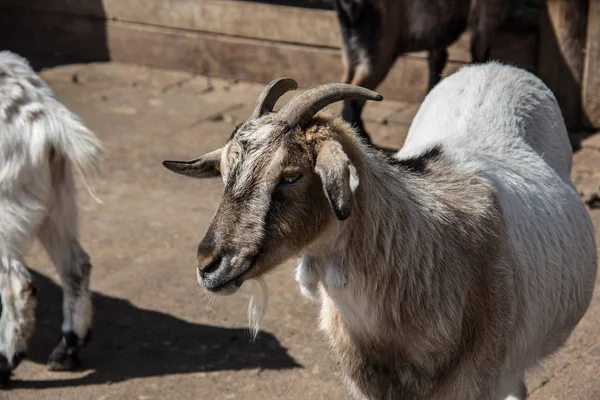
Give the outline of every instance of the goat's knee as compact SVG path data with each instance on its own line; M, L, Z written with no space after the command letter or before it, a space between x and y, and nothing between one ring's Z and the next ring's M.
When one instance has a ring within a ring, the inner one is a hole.
M6 385L12 372L24 358L29 340L33 333L35 325L36 289L26 268L19 260L0 260L0 285L2 304L0 322L0 386Z
M88 256L82 251L83 255L72 262L69 266L69 270L65 271L60 271L63 287L63 319L62 332L74 332L79 338L83 340L91 326L93 310L89 286L92 266Z
M343 83L348 84L350 83L352 78L351 79L352 74L350 69L346 66L344 66L343 71L341 75L340 81Z
M342 65L343 69L342 74L340 80L343 83L348 84L352 81L354 74L354 67L350 62L349 57L346 53L345 50L342 54Z
M352 85L364 87L371 90L375 90L378 85L384 80L392 65L396 58L395 55L388 54L375 61L368 56L361 57L355 68L354 74L351 81ZM371 144L371 140L365 129L361 115L365 104L365 100L348 100L343 103L342 118L353 126L356 130L360 137L364 139L367 144Z

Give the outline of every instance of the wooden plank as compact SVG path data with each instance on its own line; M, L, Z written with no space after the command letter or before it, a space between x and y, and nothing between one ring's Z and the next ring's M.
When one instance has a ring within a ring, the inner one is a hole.
M334 11L328 10L297 8L251 2L226 0L31 0L3 0L4 4L25 9L51 11L75 15L130 22L136 22L141 24L166 27L288 43L295 43L322 47L339 48L341 43L338 23ZM534 34L520 35L517 41L506 40L515 37L514 34L501 32L494 41L492 54L494 58L513 63L514 54L527 55L518 59L516 64L531 68L535 60L535 52L532 52L531 43L536 40ZM467 31L457 42L449 48L449 60L466 63L471 62L470 49L470 35ZM427 58L427 52L416 52L409 55L419 58Z
M587 35L583 82L582 87L583 93L582 97L584 116L590 126L600 130L600 1L594 0L589 3L587 30Z
M335 11L299 8L232 0L40 0L3 0L4 4L29 10L51 11L75 15L122 21L196 31L281 42L303 44L322 47L341 48L341 39ZM470 35L466 32L449 50L449 61L470 62ZM426 58L427 52L411 53L413 57Z
M50 0L3 0L4 4L22 8L65 13L76 15L131 22L196 31L290 43L297 43L336 48L341 47L341 39L335 12L330 10L308 9L230 0Z
M547 0L545 11L542 15L540 30L540 44L538 60L538 74L554 93L561 107L565 120L572 129L581 126L581 87L583 71L583 54L585 46L588 0Z
M304 86L337 81L341 68L338 50L286 44L159 27L110 20L105 26L104 20L75 17L67 14L17 9L8 9L0 15L0 30L4 29L8 33L0 37L15 38L35 50L45 52L58 52L91 60L112 60L172 69L176 69L210 75L264 82L268 82L275 76L292 75ZM410 55L398 59L390 74L379 89L385 96L407 101L420 101L425 94L428 70L426 60ZM503 52L511 56L505 61L531 68L534 62L518 55L534 55L535 40L528 41L511 41L498 47L499 54L493 53L494 59ZM463 63L450 61L444 74L454 72Z
M331 10L334 8L333 4L333 0L238 0L241 1L247 1L255 3L262 3L282 5L294 7L311 8L324 9Z
M108 23L108 36L111 59L128 63L137 63L162 68L178 69L205 75L239 79L266 83L279 76L292 76L303 87L338 81L341 71L338 51L334 50L219 36L170 30L165 28L143 27L126 23ZM410 102L421 101L426 92L428 73L426 60L412 57L401 57L378 90L383 96ZM449 62L444 74L452 73L462 64L454 62Z
M69 15L41 12L34 10L28 10L8 8L0 8L0 48L18 51L21 48L28 50L38 51L45 54L60 53L67 56L75 56L86 60L101 61L106 61L110 60L106 34L105 21L80 18L75 18Z
M208 75L262 82L267 82L278 76L292 76L304 87L327 82L336 82L341 72L338 50L285 44L158 27L154 27L117 21L103 21L52 13L28 12L6 10L0 14L0 28L12 33L9 37L19 41L8 43L7 48L18 50L18 46L25 46L31 50L49 53L55 52L67 55L76 55L89 60L113 60L162 68L175 69ZM378 90L386 97L407 101L420 101L424 95L427 84L427 61L419 58L401 57L397 62L388 77ZM455 70L462 64L451 61L445 71L450 72ZM6 40L9 35L0 35Z

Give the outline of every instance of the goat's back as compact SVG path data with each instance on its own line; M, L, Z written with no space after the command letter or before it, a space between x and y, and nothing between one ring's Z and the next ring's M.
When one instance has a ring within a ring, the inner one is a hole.
M46 164L51 148L73 164L84 176L98 171L101 155L101 144L94 134L85 127L79 118L54 98L52 91L36 74L25 59L9 51L0 51L0 187L4 184L13 185L16 180L21 180L20 175Z
M561 112L554 96L541 80L534 75L522 69L493 62L485 64L466 66L444 80L429 93L414 119L401 154L409 154L418 153L434 143L441 143L475 153L504 153L508 158L519 147L532 149L563 177L569 177L572 163L572 149Z

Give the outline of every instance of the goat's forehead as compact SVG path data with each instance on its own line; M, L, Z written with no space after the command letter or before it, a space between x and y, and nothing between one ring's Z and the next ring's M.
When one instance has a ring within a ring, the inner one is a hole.
M245 152L239 160L239 166L248 172L252 172L256 174L265 175L280 169L287 155L287 149L280 143L275 143L268 146L254 148Z
M237 130L235 133L230 144L231 156L230 161L237 163L242 163L249 165L256 163L263 164L267 163L273 166L282 161L286 155L296 153L300 148L292 137L284 132L280 126L269 124L256 127L253 123L249 123Z
M230 170L228 185L234 195L239 196L244 195L256 188L258 182L263 181L266 183L274 179L279 173L286 157L287 151L281 140L273 141L270 140L265 143L258 142L238 143L235 150L228 169Z
M248 123L240 128L238 132L236 133L235 138L238 142L246 144L252 144L254 147L259 146L269 146L281 139L282 135L281 129L274 125L270 124L266 124L258 127L253 123Z

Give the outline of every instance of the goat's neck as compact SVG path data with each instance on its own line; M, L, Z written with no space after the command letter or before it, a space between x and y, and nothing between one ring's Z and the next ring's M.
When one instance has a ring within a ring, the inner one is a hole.
M435 193L428 193L427 186L422 178L416 179L388 164L383 157L379 157L372 154L349 155L358 172L360 183L353 196L353 208L350 216L346 221L336 222L321 241L319 255L331 268L341 269L336 272L326 271L333 282L326 278L325 283L340 284L343 280L348 285L361 284L378 280L390 280L414 263L419 253L429 253L433 245L432 230L436 231L436 219L431 215L433 206L426 204L427 200L438 202Z
M316 243L303 260L304 265L311 267L321 283L326 296L331 299L348 327L354 330L368 330L384 320L390 321L389 308L402 308L402 317L409 319L426 311L430 304L443 302L448 293L436 283L448 264L457 264L470 257L482 257L482 252L489 251L485 230L490 232L490 224L497 220L497 215L489 212L494 206L494 198L486 185L464 176L454 176L443 163L434 162L426 173L420 175L391 165L384 157L371 153L353 140L342 144L358 172L360 183L354 194L352 213L346 221L336 222ZM469 198L465 198L465 185L469 185ZM479 184L482 190L473 190ZM451 279L463 279L459 275ZM468 214L469 218L461 217Z

